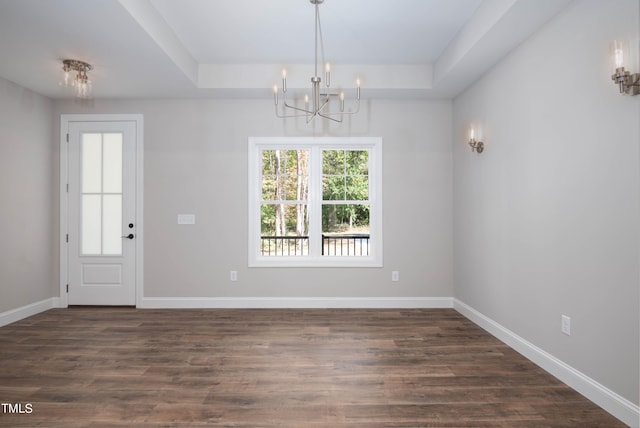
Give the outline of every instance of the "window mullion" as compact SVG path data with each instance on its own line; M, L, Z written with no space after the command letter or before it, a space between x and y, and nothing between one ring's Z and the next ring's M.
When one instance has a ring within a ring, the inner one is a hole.
M321 148L317 146L312 146L310 156L311 158L309 176L310 185L309 208L310 215L309 222L309 253L311 257L321 257L322 241L322 153Z

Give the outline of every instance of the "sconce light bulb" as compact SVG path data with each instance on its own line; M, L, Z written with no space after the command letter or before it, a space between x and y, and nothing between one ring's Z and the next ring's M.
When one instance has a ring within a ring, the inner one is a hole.
M612 49L612 54L613 58L612 58L615 68L618 69L624 67L624 43L618 40L614 40L611 47Z
M620 68L624 66L624 54L622 50L620 49L616 49L615 54L615 62L616 68Z
M470 133L470 139L473 140L474 140L475 136L475 132L474 128L471 128Z

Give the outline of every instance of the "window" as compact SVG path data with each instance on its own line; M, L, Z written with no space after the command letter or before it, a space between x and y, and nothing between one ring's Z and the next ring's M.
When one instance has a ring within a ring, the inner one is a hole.
M381 138L249 138L249 266L382 266L381 187Z

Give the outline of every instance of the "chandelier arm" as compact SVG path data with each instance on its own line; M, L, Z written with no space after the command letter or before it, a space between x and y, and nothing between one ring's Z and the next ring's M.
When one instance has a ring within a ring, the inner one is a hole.
M329 104L329 97L325 98L323 103L318 107L317 112L321 112L324 108L326 106Z
M301 108L291 105L290 105L285 101L283 105L284 105L284 107L306 113L307 114L312 114L315 112Z
M330 120L334 122L341 123L343 122L343 118L337 119L326 114L325 114L318 112L318 114L317 115L323 118Z
M298 115L283 115L276 113L277 118L295 118L308 117L308 115L296 114ZM309 123L309 121L306 122Z
M292 114L290 115L280 114L278 110L277 105L275 108L276 116L279 118L289 118L306 117L309 115L307 114Z
M287 102L286 91L283 91L283 104L284 108L287 108L305 113L304 115L288 116L280 116L283 117L300 117L304 116L315 113L312 111L291 105Z
M314 114L306 116L306 124L308 124L312 122L318 114L319 113L314 113Z
M318 113L323 117L330 118L327 116L334 116L341 115L339 116L346 115L353 115L359 112L360 108L360 104L359 100L355 102L356 110L352 111L347 111L331 113Z
M277 117L281 118L302 117L308 117L308 116L313 114L313 112L288 104L286 98L286 93L283 102L283 110L289 109L301 112L304 114L300 114L282 115L278 112L278 108L275 104L275 109Z

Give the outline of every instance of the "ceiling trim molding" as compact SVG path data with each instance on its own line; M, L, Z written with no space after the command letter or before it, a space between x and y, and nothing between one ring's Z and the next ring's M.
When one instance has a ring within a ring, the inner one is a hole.
M310 79L313 74L314 64L200 64L199 69L198 87L205 89L234 89L238 88L255 89L273 88L275 84L281 85L280 79L284 67L287 71L287 86L294 90L307 90L310 86ZM340 64L333 67L332 72L332 87L355 88L355 83L358 78L362 81L363 92L372 89L378 90L395 89L411 89L426 90L432 88L432 66L428 64L420 65L408 65Z
M484 0L462 30L450 43L434 65L434 87L438 93L452 97L457 96L513 50L537 31L569 4L572 0Z
M387 96L395 91L399 97L453 98L462 92L514 49L543 26L573 0L483 0L474 14L458 34L449 44L434 64L405 65L401 64L336 64L334 86L352 88L357 77L362 80L363 97ZM237 91L237 96L271 96L273 86L280 83L281 69L286 68L288 72L288 85L294 96L309 89L313 68L312 64L201 64L196 61L155 7L151 0L117 0L176 66L193 84L193 89L204 95L222 93L230 95Z
M153 5L147 0L118 0L123 7L138 23L154 41L168 56L171 60L195 85L198 81L198 63L191 55Z

